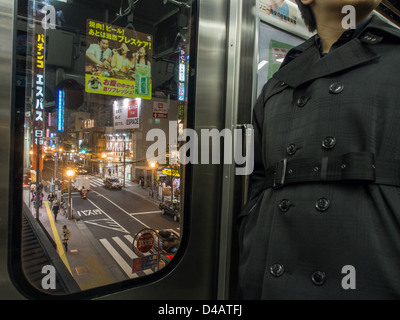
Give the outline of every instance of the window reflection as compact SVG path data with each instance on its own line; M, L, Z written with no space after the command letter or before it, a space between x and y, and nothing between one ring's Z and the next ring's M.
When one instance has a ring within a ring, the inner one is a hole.
M191 1L128 0L120 6L114 1L48 1L20 0L18 11L17 79L22 80L18 90L25 94L24 189L23 198L26 206L23 215L28 229L33 231L36 241L47 244L36 249L35 254L43 253L47 257L32 269L30 239L23 237L23 262L27 277L40 290L55 294L66 294L150 275L164 268L174 257L179 248L182 231L184 192L184 167L179 164L178 142L168 138L170 134L177 135L187 126L188 81L190 40ZM164 131L167 139L164 153L149 159L146 152L153 141L146 141L146 134L154 128ZM57 277L56 289L49 285L43 286L44 273L41 264L54 266ZM70 230L70 238L63 235L63 225ZM177 132L170 133L170 127L177 128Z

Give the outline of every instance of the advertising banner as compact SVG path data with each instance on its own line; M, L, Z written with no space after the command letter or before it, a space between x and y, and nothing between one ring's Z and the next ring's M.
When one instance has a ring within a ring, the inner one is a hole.
M152 40L151 35L101 22L89 19L87 21L87 32L86 36L87 42L85 76L85 90L89 93L102 94L114 96L137 97L144 99L151 99L151 89L152 85L151 78Z
M278 71L283 61L290 49L292 49L294 46L286 43L274 40L270 40L269 61L269 69L268 78L272 77L274 73Z
M114 120L114 129L130 129L139 128L139 119L140 99L123 99L114 102L114 108L113 112Z
M257 0L256 13L261 20L281 29L287 32L300 37L303 39L307 39L313 35L308 29L305 25L300 12L296 3L288 0Z
M280 67L288 51L292 48L298 45L304 41L302 38L284 31L268 23L261 21L259 24L259 37L258 42L259 46L258 51L257 74L257 98L262 90L262 88L265 84ZM275 40L279 38L279 41Z
M287 0L259 0L258 5L258 10L263 13L272 17L293 25L297 25L298 17L297 12L294 5Z

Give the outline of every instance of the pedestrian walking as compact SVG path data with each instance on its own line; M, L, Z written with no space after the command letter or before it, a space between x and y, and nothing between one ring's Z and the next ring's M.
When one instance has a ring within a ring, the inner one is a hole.
M57 220L57 216L60 208L60 206L57 200L54 203L53 208L52 206L53 215L54 213L54 218L55 222Z
M55 196L51 191L50 194L48 196L48 198L47 198L50 203L51 208L53 205L53 201L55 200Z
M64 225L62 229L62 235L61 233L62 241L66 252L67 250L68 252L68 241L71 235L71 233L69 229L68 229L66 225Z
M39 203L40 208L42 208L43 201L44 195L42 191L41 190L39 197L40 202Z

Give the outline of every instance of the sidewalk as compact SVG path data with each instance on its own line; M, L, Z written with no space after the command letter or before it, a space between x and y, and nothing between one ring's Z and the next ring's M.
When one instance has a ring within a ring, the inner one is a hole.
M41 208L39 208L39 219L56 244L58 253L68 270L79 286L81 290L85 290L110 284L121 281L126 279L120 270L113 264L109 265L106 260L101 257L106 253L100 243L96 241L91 233L82 221L75 219L74 214L71 220L59 213L56 222L48 201L44 200ZM62 243L61 236L61 232L64 225L70 230L71 236L68 242L68 251L66 252ZM30 203L30 208L34 217L36 217L36 211L32 203ZM48 193L43 191L45 199L47 199Z
M39 208L39 219L42 224L57 246L57 251L61 259L80 288L81 290L85 290L102 286L126 280L126 277L112 259L108 259L108 254L99 241L97 241L83 221L80 220L74 210L72 210L72 219L67 219L67 214L64 216L59 213L55 222L51 208L51 204L46 200L49 193L43 190L44 200L41 208ZM134 194L157 205L161 202L149 196L149 188L143 188L138 184L131 181L126 181L124 190ZM66 253L61 239L62 229L65 224L70 231L71 236L68 242L68 250ZM36 217L36 213L33 202L29 202L30 197L29 190L26 190L25 199L34 217ZM72 198L79 196L78 192L72 192ZM95 176L101 178L101 174ZM63 198L67 201L67 196ZM42 184L46 185L45 180Z

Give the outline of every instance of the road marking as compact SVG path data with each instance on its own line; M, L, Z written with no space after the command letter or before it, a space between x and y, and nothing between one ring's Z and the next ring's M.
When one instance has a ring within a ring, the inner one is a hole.
M138 257L123 241L118 237L112 237L112 238L123 250L129 257L131 259L137 258Z
M107 197L103 196L104 198L105 199L112 203L114 205L126 214L130 216L134 219L140 223L145 226L145 227L150 229L150 227L130 214L125 210L123 209L119 206L109 199ZM96 194L101 194L98 192L93 190L93 192L98 193Z
M84 221L84 223L89 224L108 229L125 233L129 232L128 231L122 227L120 225L113 223L116 221L106 218L104 219L93 219Z
M65 253L63 245L60 238L56 227L55 224L51 210L49 206L48 201L43 201L45 205L49 220L56 244L59 255L65 265L69 271L72 276L73 274L71 270Z
M87 220L82 220L86 223L87 223L114 230L126 233L129 233L126 229L113 219L98 206L92 201L90 199L86 199L91 203L97 208L106 216L108 217L109 221L110 221L114 222L117 227L118 228L107 226L101 225L96 223L95 221L102 220L108 220L106 219Z
M152 211L142 212L138 212L130 213L131 217L133 215L137 215L150 214L157 213L161 213L161 211L159 210L157 211Z
M110 254L119 265L129 278L135 278L139 276L135 273L132 273L132 267L127 264L126 262L114 248L106 239L101 239L99 240Z

